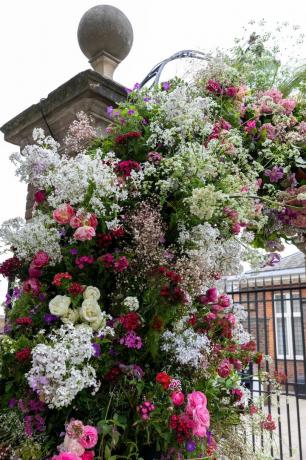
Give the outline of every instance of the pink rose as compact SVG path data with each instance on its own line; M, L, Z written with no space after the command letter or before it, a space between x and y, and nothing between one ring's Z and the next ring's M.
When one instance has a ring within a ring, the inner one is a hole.
M73 453L69 452L62 452L57 455L52 457L52 460L81 460L81 457Z
M227 319L228 320L230 324L234 326L236 323L236 318L234 314L233 313L229 313L225 315L225 319Z
M96 428L92 426L88 425L84 426L84 431L82 435L79 439L80 444L84 447L84 448L89 449L93 448L96 444L98 440L98 434Z
M225 294L221 294L218 299L218 302L222 307L226 308L230 306L231 304L231 297L229 295Z
M75 215L70 219L70 222L69 223L72 228L77 228L82 226L82 219L79 217Z
M83 241L90 240L94 237L95 237L96 233L94 228L90 226L83 226L78 228L77 229L73 236L75 240Z
M225 358L225 359L222 360L218 367L218 375L222 378L224 378L228 377L231 371L232 367L229 360Z
M180 406L184 403L185 397L183 393L184 392L178 391L174 391L171 395L171 399L174 405L176 406Z
M41 267L46 266L49 262L49 255L44 251L38 251L35 255L33 259L33 265L40 268Z
M60 206L55 210L53 212L53 217L56 222L62 225L67 224L69 223L72 217L75 213L75 211L73 207L69 204L65 203Z
M95 214L91 214L89 218L85 221L86 225L93 227L95 230L98 224L98 220Z
M95 451L86 451L81 457L82 460L94 460L95 453L93 452Z

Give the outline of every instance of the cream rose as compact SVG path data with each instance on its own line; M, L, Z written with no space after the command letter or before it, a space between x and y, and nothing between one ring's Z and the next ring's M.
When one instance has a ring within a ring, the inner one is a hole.
M51 314L62 317L63 316L67 315L69 307L71 301L70 297L67 296L57 295L49 302L49 309Z
M97 321L100 317L101 319L101 310L99 305L97 301L91 298L90 298L83 301L82 306L80 310L80 315L82 319L86 321L91 323Z
M69 308L67 313L66 315L61 317L61 321L65 324L71 323L69 324L75 324L79 318L79 314L78 311L73 309Z
M98 288L93 286L88 286L85 290L83 294L84 299L88 299L99 300L100 296L100 292Z

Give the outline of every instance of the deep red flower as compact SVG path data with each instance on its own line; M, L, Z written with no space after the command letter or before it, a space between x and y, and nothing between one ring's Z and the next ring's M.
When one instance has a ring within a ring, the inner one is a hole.
M114 263L114 267L115 271L119 272L123 272L125 270L129 267L129 263L127 258L124 256L120 256Z
M34 200L35 198L36 203L40 204L45 201L46 197L46 195L44 191L43 190L40 190L36 191L34 195Z
M16 319L16 321L15 321L17 325L23 325L28 326L26 325L31 325L33 321L32 320L30 317L24 316L26 317L21 317Z
M181 276L177 273L175 271L169 270L168 272L167 270L165 274L168 279L169 279L175 284L177 284L181 282L182 280Z
M256 342L253 340L250 341L245 343L241 345L241 349L245 351L249 351L254 352L256 351Z
M141 137L141 132L137 131L133 131L120 135L119 135L115 138L115 142L120 144L121 143L122 143L130 138L137 138Z
M28 347L26 347L21 350L16 352L15 355L16 359L21 362L26 361L30 358L31 354L31 349Z
M0 274L5 277L9 277L14 275L20 269L21 265L21 263L19 259L15 256L5 260L5 261L0 264Z
M97 260L102 263L104 267L109 268L113 267L114 263L114 256L112 254L108 253L107 254L100 256Z
M124 236L125 235L125 231L123 227L121 225L120 227L116 227L118 228L112 230L111 233L114 238L120 238Z
M108 371L105 375L104 377L106 381L113 382L117 380L121 374L121 370L117 367L114 367Z
M265 429L269 431L272 431L276 429L276 424L274 420L272 419L272 415L270 414L268 414L266 418L262 423L261 421L261 426L264 430Z
M112 235L108 233L99 233L95 236L97 237L97 242L98 246L103 247L107 247L111 245L112 241Z
M141 319L138 313L134 312L131 312L126 314L119 317L118 320L126 330L137 330L141 325Z
M168 389L169 386L172 379L166 372L161 372L156 375L156 382L161 384L165 390Z
M260 352L256 354L254 360L254 362L258 365L260 365L261 361L262 363L263 357L263 353L260 353Z
M219 82L218 82L214 80L210 79L207 83L206 88L209 92L216 94L222 94L223 90Z
M140 169L141 168L139 163L133 160L124 160L117 163L117 164L115 168L115 172L120 175L126 178L126 177L130 177L132 170L139 171Z
M72 277L68 272L63 272L65 273L58 273L55 275L54 276L52 283L53 284L58 287L61 286L62 280L67 279L69 280L73 278Z
M69 287L68 292L73 296L75 296L82 293L85 289L82 285L76 282L73 282Z

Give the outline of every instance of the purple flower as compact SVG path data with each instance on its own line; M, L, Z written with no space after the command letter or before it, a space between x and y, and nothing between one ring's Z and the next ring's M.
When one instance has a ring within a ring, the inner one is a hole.
M264 266L270 266L272 267L278 263L279 263L281 257L280 256L278 253L272 253L268 254L268 259L266 261Z
M40 293L39 296L39 300L42 302L46 300L47 298L46 294L42 293Z
M269 177L271 183L275 183L282 179L284 175L283 169L282 167L274 166L271 171L268 169L264 171L265 176Z
M134 90L139 90L140 88L140 83L135 83L133 89Z
M142 118L142 124L144 125L148 125L148 121L144 118L143 120Z
M163 82L162 85L162 89L166 91L168 91L170 88L170 84L167 80L166 82Z
M128 110L128 115L133 115L135 112L135 110L131 109Z
M120 344L124 345L128 348L136 349L140 349L142 346L142 342L141 337L137 336L135 332L133 331L129 331L125 336L120 339Z
M11 398L8 402L8 407L11 408L15 407L17 403L17 401L14 397L12 400Z
M78 254L78 250L75 248L71 248L73 249L69 249L71 250L69 251L71 255L77 255Z
M57 320L58 320L58 316L54 315L50 313L46 313L44 316L44 322L49 325L53 322Z
M193 452L196 448L197 447L196 442L192 440L188 440L186 443L186 448L187 452Z
M125 90L127 94L130 94L132 91L132 89L125 87Z
M107 113L107 115L112 116L114 108L113 110L113 106L108 106L106 111Z
M143 98L144 103L145 102L149 102L151 99L151 98L147 96Z
M11 306L11 302L12 298L9 293L6 293L5 300L5 305L8 306L6 307Z
M13 297L16 299L20 298L21 294L22 294L22 290L20 288L16 287L13 290Z
M97 358L101 356L101 348L100 344L96 343L94 343L93 342L92 347L94 350L94 356Z

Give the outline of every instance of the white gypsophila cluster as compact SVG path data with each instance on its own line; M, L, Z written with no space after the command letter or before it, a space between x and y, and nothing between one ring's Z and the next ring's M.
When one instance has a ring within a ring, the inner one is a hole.
M129 296L124 299L123 304L126 307L131 311L137 311L139 308L139 302L137 297L136 297Z
M68 202L73 205L83 203L86 197L89 200L87 204L98 217L105 217L108 213L115 214L121 209L118 203L127 198L127 193L119 182L114 171L114 165L117 161L112 153L108 154L102 162L99 150L94 157L81 153L75 157L71 158L64 156L61 159L60 164L57 170L51 173L44 178L44 183L40 184L42 188L51 189L51 193L48 197L48 201L51 206L55 208L64 202Z
M241 262L243 248L239 242L234 238L227 240L221 239L219 230L208 223L204 222L205 223L195 226L189 230L182 227L178 238L178 242L183 248L188 257L199 265L208 273L221 272L224 276L241 272L243 268Z
M216 208L219 203L224 197L223 192L216 190L214 185L210 184L209 185L198 188L193 189L191 197L184 200L189 204L191 214L192 214L202 220L207 220L211 219L214 213Z
M33 184L36 187L40 188L45 176L57 170L60 165L60 156L58 152L59 145L52 137L44 135L44 131L40 128L38 128L33 130L33 138L37 145L28 145L20 152L14 153L10 156L10 160L17 166L16 174L22 182Z
M49 345L42 343L33 348L32 353L32 366L26 377L29 385L50 408L56 408L67 407L73 400L77 394L85 388L92 387L94 392L98 391L99 385L96 379L96 374L95 370L88 362L94 354L94 350L92 346L92 329L87 326L79 325L77 328L68 323L52 333L49 337L50 341Z
M205 334L198 334L189 328L179 333L172 332L168 330L162 334L162 339L163 343L161 347L161 350L172 355L176 363L182 366L190 366L199 370L206 361L206 357L210 352L210 340Z
M38 213L28 222L23 221L25 220L19 218L6 221L0 226L0 237L7 249L13 247L16 255L21 259L28 261L39 251L45 251L49 256L51 265L60 261L62 257L60 243L60 235L58 231L54 226L54 221L47 216L39 213Z

